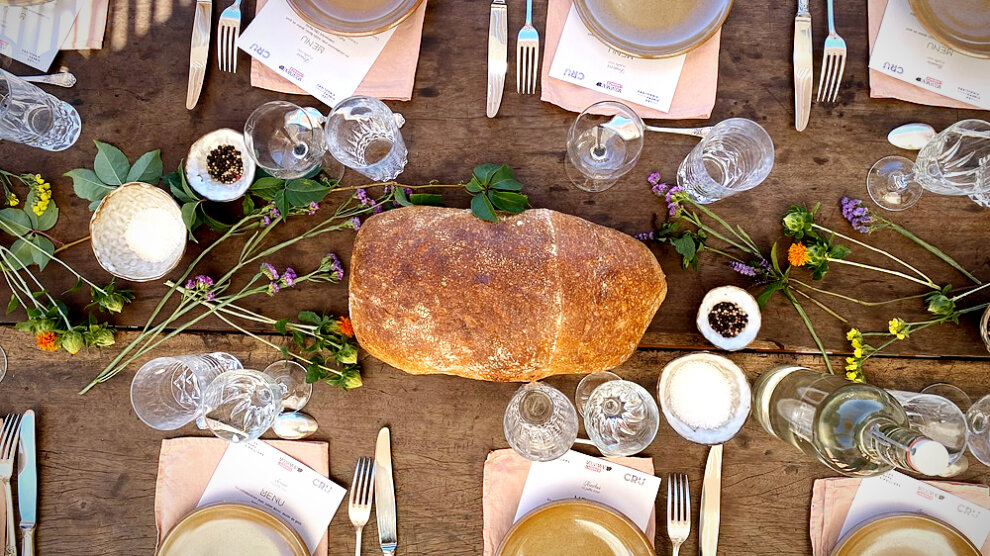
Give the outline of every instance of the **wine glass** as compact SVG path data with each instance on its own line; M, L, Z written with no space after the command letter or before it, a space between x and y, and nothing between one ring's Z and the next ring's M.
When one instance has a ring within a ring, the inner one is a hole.
M973 403L967 394L959 388L953 385L944 383L937 383L923 389L922 393L936 393L950 400L958 406L960 410L964 411L968 430L968 447L973 456L985 465L990 466L990 394Z
M584 417L585 407L592 392L600 385L610 381L620 380L620 377L614 373L607 371L600 371L585 375L578 384L575 391L575 404L578 415Z
M565 159L565 171L568 177L577 188L590 192L601 192L613 186L619 178L630 171L639 159L643 146L645 125L639 115L629 106L617 101L603 101L591 105L580 114L570 128L567 141L567 155Z
M653 442L659 427L659 409L656 402L648 391L636 383L620 379L608 381L597 387L592 393L585 408L584 424L589 437L604 456L630 456L640 452Z
M252 112L245 123L244 134L246 149L258 166L274 177L284 179L292 179L304 177L321 167L326 152L322 128L323 119L317 110L310 108L302 108L292 103L283 101L273 101L262 105Z
M248 442L259 437L273 425L282 408L282 401L285 391L276 381L266 374L253 370L241 369L228 371L221 374L210 383L203 394L202 407L203 420L214 435L234 443Z
M297 362L286 360L277 361L266 367L263 373L273 379L284 391L282 402L282 409L286 411L299 411L310 401L313 390L313 384L306 381L307 373L306 368Z
M135 373L130 390L130 399L136 416L147 425L158 430L175 430L200 419L204 390L221 374L243 368L239 360L228 353L217 352L207 354L160 357L147 362Z
M957 122L939 133L920 150L914 163L902 156L888 156L876 162L867 176L867 191L877 205L887 210L896 211L907 209L917 203L924 190L943 195L968 195L981 204L987 201L987 196L990 191L990 122L974 119L968 119Z
M887 391L899 402L907 414L911 428L944 446L949 454L949 463L954 464L964 456L969 438L969 434L966 418L959 406L947 398L930 393L920 393L892 390Z
M562 456L571 448L577 438L578 424L577 414L573 404L560 390L544 384L530 383L521 387L511 399L505 411L503 423L505 437L512 448L523 457L533 461L550 461Z

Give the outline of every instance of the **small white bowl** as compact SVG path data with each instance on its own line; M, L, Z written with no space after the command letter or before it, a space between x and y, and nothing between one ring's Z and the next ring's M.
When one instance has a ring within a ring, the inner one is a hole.
M761 327L761 313L759 305L755 298L746 291L735 286L724 286L710 290L703 299L699 307L696 322L698 329L709 342L718 348L728 351L735 351L743 349L754 341ZM735 305L747 315L747 326L736 336L730 338L723 336L713 329L708 320L709 314L716 304L726 301Z
M253 182L256 171L256 163L247 150L242 132L227 128L222 128L202 136L191 146L185 162L185 173L187 181L194 190L205 198L211 201L223 202L236 200L243 196ZM210 152L221 145L232 145L240 154L243 166L243 175L236 182L229 184L220 183L212 178L209 173L207 163L207 158Z
M658 381L657 394L663 414L670 425L680 436L692 442L707 445L723 444L735 436L745 423L751 411L752 397L750 385L743 371L732 361L722 356L706 352L699 352L677 358L665 366ZM725 421L713 426L705 424L688 422L687 416L679 413L676 406L689 403L692 408L710 409L713 401L709 395L716 391L717 383L698 389L700 399L684 400L673 400L672 384L680 373L698 372L700 367L725 381L730 406L725 409L727 416ZM703 400L702 396L709 396Z

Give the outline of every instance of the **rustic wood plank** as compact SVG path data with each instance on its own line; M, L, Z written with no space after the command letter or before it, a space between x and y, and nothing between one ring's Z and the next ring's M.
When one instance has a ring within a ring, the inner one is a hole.
M40 353L28 346L20 333L1 328L0 343L7 348L11 367L0 389L0 409L21 411L31 406L39 410L40 520L39 553L76 555L147 554L153 550L155 534L153 509L158 450L162 438L203 434L192 427L166 434L146 428L134 415L127 400L132 369L81 397L75 394L110 358L112 351L81 353L73 358ZM501 412L518 385L485 383L444 376L409 376L367 357L365 364L365 387L346 393L319 384L307 409L322 425L315 438L330 441L331 478L348 485L356 458L373 454L376 431L384 424L392 427L399 519L399 554L477 555L481 552L482 524L481 508L483 463L489 450L506 447L501 424ZM724 554L810 554L807 520L813 479L833 475L823 466L763 432L753 419L725 449L721 550ZM954 382L975 397L990 393L990 382L980 362L877 359L869 375L879 385L913 390L938 381ZM657 439L645 453L653 457L659 475L684 471L691 479L695 522L684 552L696 552L698 502L707 448L684 441L664 422ZM160 352L173 354L225 350L241 358L248 367L261 368L278 357L274 352L242 336L207 333L179 336ZM662 367L681 352L640 351L617 372L653 391ZM815 357L744 353L730 356L753 378L771 366L790 362L820 368ZM331 555L353 554L353 535L344 507L331 523ZM975 464L961 480L990 482L990 468ZM547 381L571 396L579 377L555 377ZM661 554L670 549L662 526L656 542ZM662 520L663 494L657 503ZM375 539L373 524L365 536Z

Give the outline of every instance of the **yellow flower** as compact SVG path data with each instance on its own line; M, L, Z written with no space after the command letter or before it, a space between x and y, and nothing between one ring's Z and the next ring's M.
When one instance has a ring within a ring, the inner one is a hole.
M38 184L42 184L45 183L44 180L40 174L35 174L34 178L35 180Z
M846 360L848 366L858 366L859 362L859 359L854 357L847 357Z
M857 372L847 372L846 374L846 378L851 381L856 381L857 376Z
M846 337L847 341L853 341L860 337L861 337L861 332L857 329L853 328L848 331Z
M903 319L897 318L889 320L888 326L890 334L894 336L899 340L905 339L908 337L907 324Z
M10 207L14 207L18 206L19 202L18 198L14 193L10 192L7 195L7 200L8 204Z
M863 349L860 347L855 347L853 356L858 359L863 357Z
M788 250L788 262L793 266L799 267L807 264L810 260L808 253L807 247L800 243L793 243Z
M851 343L852 347L855 348L862 348L863 346L861 340L857 339L853 339Z

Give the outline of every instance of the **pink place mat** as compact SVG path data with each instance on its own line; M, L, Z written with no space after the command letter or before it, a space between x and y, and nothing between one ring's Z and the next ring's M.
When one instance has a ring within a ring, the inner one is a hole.
M228 441L211 437L186 437L163 440L160 455L155 498L155 514L157 533L156 547L160 545L167 533L185 516L195 509L228 445ZM277 449L295 458L324 476L329 477L328 443L272 440L267 442ZM328 552L328 538L326 533L315 551L314 556L325 556Z
M706 119L710 117L716 101L720 39L720 31L707 41L687 54L669 112L665 112L635 104L631 105L641 117L656 119ZM546 43L542 68L541 99L573 112L580 112L593 103L614 98L602 93L549 77L550 68L573 0L549 0L546 25Z
M102 49L107 23L110 0L88 0L78 15L60 49L65 50L79 50Z
M425 0L416 11L398 26L364 79L356 90L355 95L371 96L379 99L407 101L411 99L418 62L427 2ZM256 87L283 93L307 95L307 93L256 60L252 57L251 66L251 84ZM256 13L262 9L267 0L257 0Z
M483 556L494 556L502 540L511 528L528 473L531 462L520 456L510 449L502 449L490 452L484 465L483 496L483 533L484 549ZM631 457L610 457L605 460L638 470L645 473L654 474L653 458ZM647 538L653 543L656 531L656 514L655 509L651 515L646 533Z
M870 88L870 97L875 98L893 98L924 105L979 110L979 107L973 106L918 87L870 68L869 72ZM871 53L882 21L888 0L868 0L869 41Z
M862 479L854 478L828 478L814 481L810 518L810 535L814 556L828 556L834 550L847 515ZM984 507L990 508L990 488L984 485L939 481L926 481L928 484ZM990 555L990 538L980 551L985 555Z

